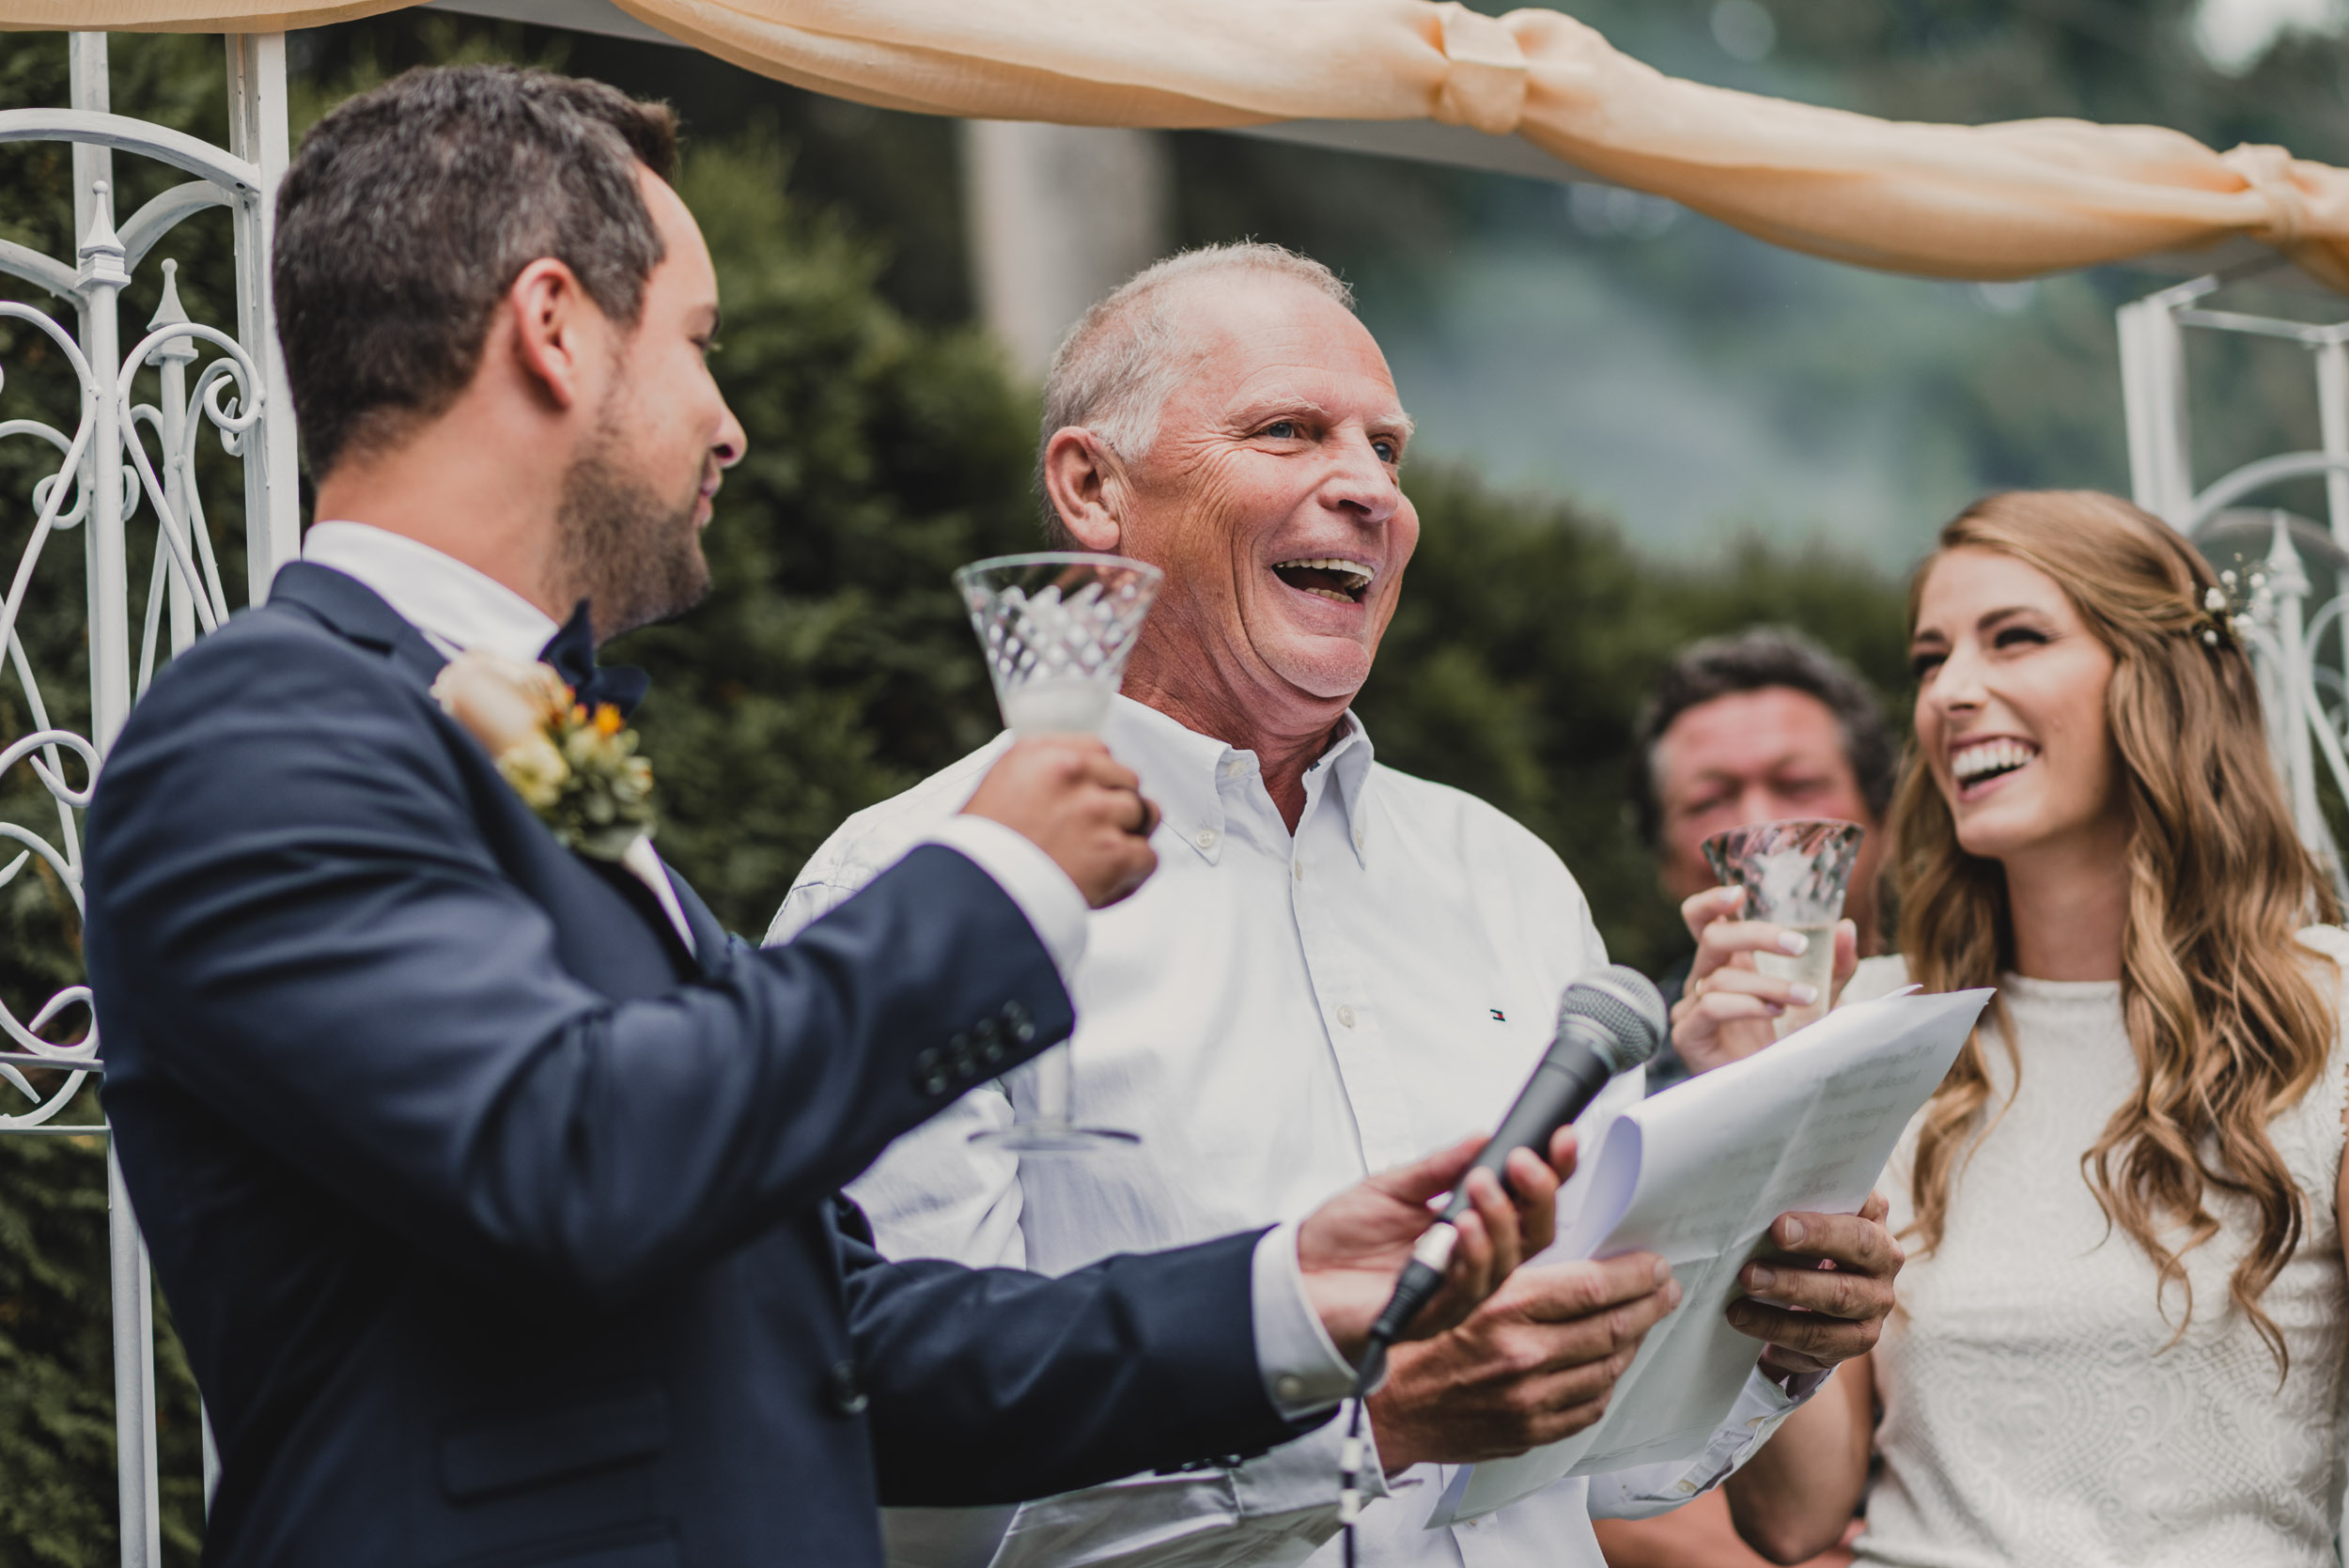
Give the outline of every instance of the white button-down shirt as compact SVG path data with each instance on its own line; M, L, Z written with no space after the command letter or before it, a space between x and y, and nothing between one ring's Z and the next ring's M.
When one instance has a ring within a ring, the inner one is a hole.
M1562 988L1606 958L1584 898L1558 858L1534 835L1474 798L1376 765L1368 738L1352 717L1306 777L1307 805L1292 835L1259 779L1257 758L1120 697L1103 737L1163 809L1157 876L1127 902L1097 913L1076 985L1075 1117L1141 1135L1133 1150L1025 1160L968 1140L1034 1109L1031 1071L981 1089L896 1144L853 1187L888 1252L1064 1272L1114 1252L1163 1248L1300 1215L1369 1172L1410 1160L1495 1125L1548 1043ZM1339 1427L1331 1425L1237 1467L1140 1478L1021 1507L991 1560L999 1566L1334 1561ZM1704 1456L1587 1482L1575 1479L1467 1527L1422 1528L1451 1470L1423 1465L1391 1480L1360 1526L1364 1563L1454 1568L1600 1568L1589 1515L1657 1513L1715 1483L1766 1438L1793 1402L1758 1375ZM897 798L852 816L802 870L769 937L786 938L864 884L931 824L964 802L1004 742L999 740ZM957 1540L943 1520L893 1520L892 1545L903 1563L985 1562L1002 1514ZM1613 1082L1579 1124L1584 1150L1641 1092L1636 1073Z

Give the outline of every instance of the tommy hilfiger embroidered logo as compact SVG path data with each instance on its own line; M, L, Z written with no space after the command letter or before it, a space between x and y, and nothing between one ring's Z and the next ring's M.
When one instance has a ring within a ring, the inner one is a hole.
M1496 1021L1506 1022L1502 1010L1496 1008L1488 1009L1491 1018Z

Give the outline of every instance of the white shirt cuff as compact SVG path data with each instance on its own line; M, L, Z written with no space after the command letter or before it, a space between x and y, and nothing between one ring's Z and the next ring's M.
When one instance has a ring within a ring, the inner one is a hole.
M1757 1367L1749 1376L1733 1408L1702 1452L1691 1460L1658 1462L1592 1478L1589 1505L1594 1517L1642 1517L1669 1510L1719 1485L1766 1443L1785 1419L1821 1389L1831 1374L1805 1374L1789 1378L1787 1388Z
M966 814L954 815L924 836L915 846L936 844L962 853L993 879L1019 908L1047 949L1066 988L1072 986L1075 968L1085 951L1089 909L1076 884L1043 849L1019 831L993 819Z
M1277 1227L1261 1237L1252 1255L1252 1304L1259 1369L1268 1399L1282 1418L1294 1421L1339 1403L1352 1393L1355 1375L1328 1334L1305 1293L1297 1254L1298 1227L1294 1222Z

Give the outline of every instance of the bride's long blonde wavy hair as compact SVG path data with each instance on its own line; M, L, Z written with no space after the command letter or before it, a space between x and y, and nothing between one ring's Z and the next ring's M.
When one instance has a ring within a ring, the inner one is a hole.
M2211 570L2181 536L2140 509L2097 491L2045 491L1992 495L1950 522L1910 587L1909 628L1938 552L1973 548L2013 556L2051 577L2115 660L2105 706L2131 823L2121 996L2140 1082L2080 1161L2103 1212L2155 1262L2164 1313L2172 1283L2185 1288L2184 1335L2194 1308L2183 1257L2221 1229L2205 1198L2212 1189L2247 1198L2257 1219L2253 1244L2232 1272L2230 1294L2284 1367L2285 1345L2259 1300L2297 1248L2306 1226L2302 1196L2268 1135L2267 1124L2308 1092L2322 1071L2334 1032L2332 1000L2294 935L2304 923L2339 919L2332 892L2299 841L2268 751L2249 658L2232 639L2205 640ZM2014 963L2012 926L2000 864L1964 852L1940 786L1913 749L1890 815L1891 874L1908 976L1930 991L1992 986ZM1996 1112L1979 1030L1926 1108L1913 1167L1914 1235L1927 1251L1942 1237L1953 1181ZM1999 1028L2017 1083L2023 1068L2009 1028ZM2174 1250L2162 1234L2175 1224L2186 1233Z

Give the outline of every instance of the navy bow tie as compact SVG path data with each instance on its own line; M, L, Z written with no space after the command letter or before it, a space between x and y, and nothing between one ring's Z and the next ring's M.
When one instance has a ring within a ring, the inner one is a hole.
M649 676L643 669L627 666L599 667L595 660L595 644L587 599L581 599L568 620L541 651L539 660L552 667L574 692L574 701L592 710L600 704L610 704L625 717L641 702L649 688Z

